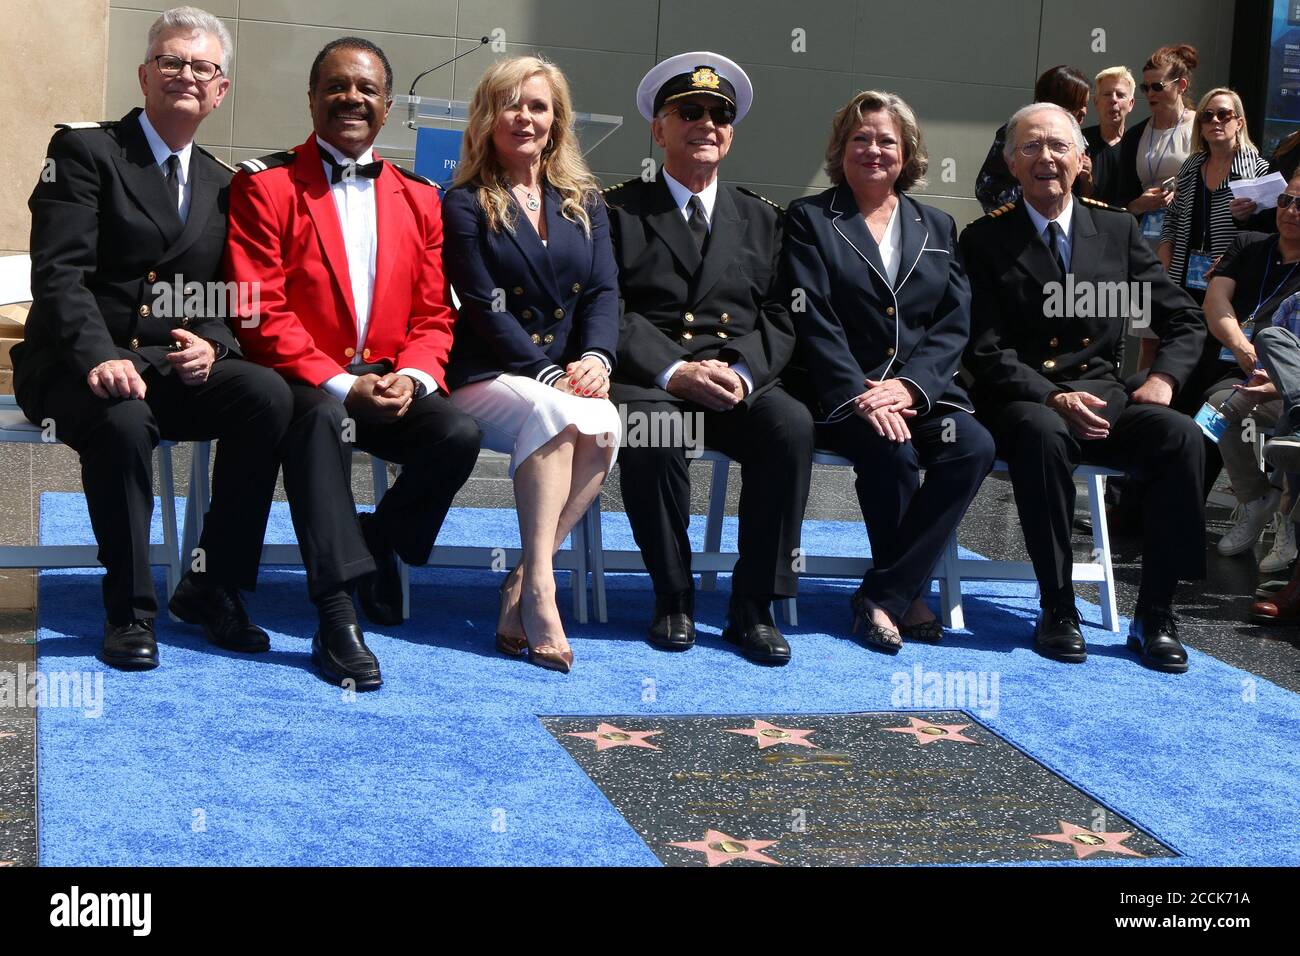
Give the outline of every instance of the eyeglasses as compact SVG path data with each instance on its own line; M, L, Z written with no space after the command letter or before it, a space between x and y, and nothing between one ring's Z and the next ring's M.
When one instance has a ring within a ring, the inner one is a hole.
M735 120L736 110L733 106L725 105L706 107L697 103L686 103L672 108L668 112L676 112L682 120L689 123L698 121L702 118L706 111L714 123L719 126L729 125Z
M1276 203L1278 209L1284 210L1290 208L1294 205L1297 211L1300 211L1300 196L1284 192L1277 196Z
M1226 123L1238 117L1234 110L1225 108L1221 108L1216 110L1207 109L1200 112L1200 122L1205 123L1213 121L1217 121L1221 123Z
M1175 81L1159 81L1149 84L1144 82L1139 84L1139 88L1144 95L1151 92L1160 93L1164 91L1169 86Z
M1060 140L1052 140L1047 142L1039 141L1033 141L1016 147L1016 151L1026 158L1033 159L1038 157L1045 147L1055 158L1062 158L1073 148L1073 144Z
M171 77L179 75L186 65L190 66L192 75L197 82L204 83L209 82L222 72L221 68L218 64L205 60L198 60L188 61L174 55L162 54L149 59L155 63L160 73L165 76Z

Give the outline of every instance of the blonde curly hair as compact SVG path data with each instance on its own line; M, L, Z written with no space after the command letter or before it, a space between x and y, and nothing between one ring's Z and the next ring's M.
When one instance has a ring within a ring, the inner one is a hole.
M489 228L495 231L506 230L513 233L515 226L509 182L496 156L492 134L502 113L521 100L521 86L535 75L543 76L549 84L554 116L549 140L542 153L540 174L562 197L561 215L580 225L589 237L592 228L586 207L599 198L599 185L583 159L573 126L573 107L567 80L557 66L538 56L519 56L498 61L487 69L477 85L470 102L468 122L454 184L477 186L477 198L486 215Z

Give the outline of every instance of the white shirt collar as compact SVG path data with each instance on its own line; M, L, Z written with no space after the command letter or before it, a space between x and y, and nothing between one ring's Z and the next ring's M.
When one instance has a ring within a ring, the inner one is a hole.
M1058 223L1065 237L1069 239L1071 235L1071 227L1073 208L1073 199L1071 195L1064 210L1054 221ZM1048 226L1049 220L1038 212L1029 201L1025 200L1024 204L1033 224L1037 234L1041 235Z
M187 143L182 149L173 151L163 140L152 125L145 112L141 111L139 118L141 127L156 162L160 166L165 165L169 156L175 153L179 159L179 176L182 186L188 182L189 165L193 142Z
M664 180L673 198L680 210L685 214L687 205L693 194L690 189L671 176L666 169L661 169ZM704 207L705 213L711 225L713 215L713 210L717 194L718 182L716 177L698 194Z
M338 164L345 165L353 163L362 164L368 164L374 160L373 151L373 146L369 147L355 160L345 156L332 146L316 136L316 142L321 148L334 158ZM323 158L321 162L328 166Z

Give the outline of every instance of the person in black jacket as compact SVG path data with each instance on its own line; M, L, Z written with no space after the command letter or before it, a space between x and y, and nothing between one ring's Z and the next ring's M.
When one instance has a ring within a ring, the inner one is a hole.
M1008 124L1008 161L1024 188L1024 198L969 225L960 238L972 289L972 335L965 361L976 382L974 400L978 416L989 428L1010 471L1019 517L1041 592L1042 611L1035 634L1036 649L1047 657L1073 663L1087 659L1074 598L1071 539L1075 494L1072 472L1077 463L1093 462L1143 476L1143 571L1129 643L1147 666L1175 673L1188 667L1172 607L1178 580L1204 576L1203 438L1195 422L1168 406L1195 366L1206 334L1203 314L1186 292L1172 283L1147 246L1132 215L1087 201L1074 201L1069 193L1085 143L1073 116L1053 105L1035 104L1018 111ZM1159 334L1161 345L1145 381L1129 395L1118 373L1129 312L1137 312Z
M489 448L509 452L522 538L522 559L503 584L496 646L506 654L521 655L527 648L531 662L567 673L573 662L556 603L552 556L595 498L614 461L621 429L617 412L607 397L619 336L618 282L604 203L578 149L567 82L555 65L531 56L501 60L487 70L474 93L456 186L444 197L444 264L461 303L447 375L454 405L477 420Z
M50 177L43 177L30 198L33 305L22 342L14 351L15 394L25 414L35 423L53 422L56 438L78 451L91 521L105 573L103 591L107 620L101 658L121 669L151 669L159 662L152 624L158 610L148 558L152 504L152 451L160 440L219 440L210 507L194 562L171 598L171 610L187 622L201 624L210 641L233 651L265 651L268 635L247 619L238 589L254 587L278 468L276 448L289 423L289 390L274 372L245 361L225 316L233 313L230 291L219 283L227 230L226 203L231 170L194 143L197 128L229 91L230 37L218 18L192 9L166 12L153 23L139 77L146 103L116 122L72 124L54 135L48 150Z
M785 664L790 648L770 617L770 601L796 594L798 549L811 472L813 428L810 412L781 387L777 378L791 357L794 341L790 310L776 287L782 231L782 210L753 192L718 181L718 169L752 100L752 88L743 70L727 58L703 51L672 56L651 70L638 86L637 103L665 157L655 178L632 180L606 191L624 309L611 397L626 408L629 437L635 420L688 416L702 424L703 444L739 461L742 471L739 548L725 638L758 663ZM625 507L655 588L656 602L649 640L663 649L684 649L694 645L694 593L687 530L690 508L687 450L680 441L623 448L620 472Z
M904 636L937 641L943 629L921 597L933 569L994 461L994 444L955 377L969 335L970 295L951 216L908 198L904 191L923 184L928 161L914 113L898 95L864 90L836 114L826 155L826 171L835 186L816 196L795 201L788 210L783 253L783 284L804 294L807 308L793 314L801 354L819 402L819 443L854 461L857 492L871 542L873 564L851 602L857 624L864 623L869 644L896 653Z

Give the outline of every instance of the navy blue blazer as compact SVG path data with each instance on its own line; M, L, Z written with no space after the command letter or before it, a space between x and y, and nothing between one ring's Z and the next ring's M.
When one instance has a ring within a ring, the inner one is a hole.
M941 404L972 411L970 400L955 378L970 331L970 289L958 250L955 223L949 215L900 194L901 257L895 285L889 285L878 249L847 184L793 202L788 209L782 255L783 284L796 297L801 289L806 307L801 313L794 298L791 310L801 358L820 407L819 420L837 421L853 414L852 400L867 389L863 379L897 378L911 383L922 395L916 411L924 416Z
M515 230L490 231L473 186L463 184L448 191L442 201L445 273L461 302L446 374L449 389L508 373L528 376L550 385L564 374L564 366L590 352L601 353L613 368L619 339L618 281L605 205L598 195L586 208L592 224L589 239L580 225L561 216L561 196L547 183L544 188L548 246L544 244L517 204Z

